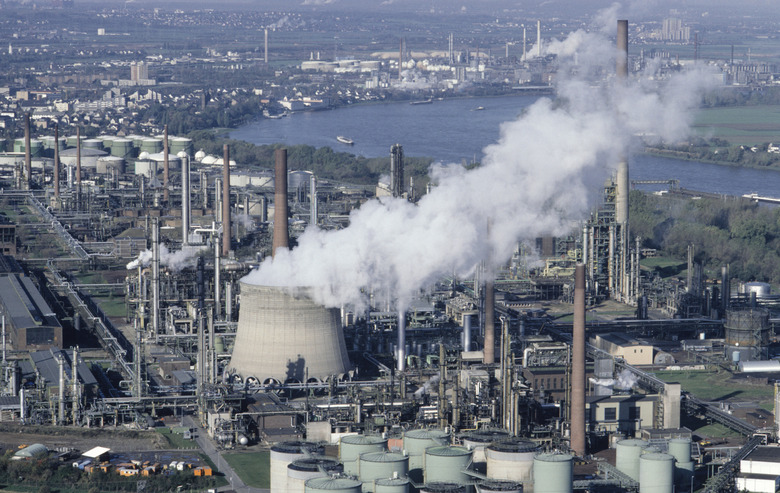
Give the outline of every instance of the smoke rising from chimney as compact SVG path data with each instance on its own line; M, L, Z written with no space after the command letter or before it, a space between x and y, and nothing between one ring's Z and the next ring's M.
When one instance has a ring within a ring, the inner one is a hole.
M562 235L584 218L600 194L604 180L612 172L633 134L677 139L684 138L702 92L713 78L702 72L682 72L665 81L640 77L616 86L606 74L615 74L615 42L599 30L575 32L564 41L551 43L550 51L556 46L567 48L558 51L560 67L556 83L558 99L541 98L516 120L501 124L499 141L485 148L481 166L469 171L458 165L433 165L430 175L437 186L415 205L402 199L384 198L367 202L350 216L350 227L337 231L307 230L299 239L295 250L280 249L243 280L249 283L280 286L310 286L317 301L333 308L349 303L364 308L368 292L380 299L396 298L402 306L418 290L445 275L470 276L481 261L491 257L493 270L511 256L517 242L545 235ZM489 216L493 222L490 238L485 233L484 223Z

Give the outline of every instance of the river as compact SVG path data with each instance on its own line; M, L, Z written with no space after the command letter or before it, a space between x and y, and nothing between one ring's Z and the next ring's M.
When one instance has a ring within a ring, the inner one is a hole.
M286 117L277 119L258 119L231 132L230 137L260 145L278 143L291 145L306 144L318 147L328 146L367 157L388 156L391 144L402 143L406 156L427 156L439 161L456 163L478 161L482 158L482 148L498 140L501 123L515 119L539 97L531 95L497 97L452 99L417 105L406 103L366 104L323 111L294 113ZM632 180L679 180L681 187L698 191L739 195L750 193L773 197L780 196L780 174L773 170L736 167L638 154L630 158L630 176ZM336 135L343 135L355 141L354 145L349 146L336 142Z

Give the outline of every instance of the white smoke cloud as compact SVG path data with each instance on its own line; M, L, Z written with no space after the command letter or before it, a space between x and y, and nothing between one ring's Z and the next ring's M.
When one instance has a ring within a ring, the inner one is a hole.
M160 265L168 268L174 271L179 271L186 267L191 267L195 265L195 258L205 250L211 250L207 247L195 246L188 246L174 252L170 252L165 244L160 244ZM152 260L152 250L145 250L139 254L137 258L126 265L128 270L149 266Z
M385 198L368 202L350 215L350 227L333 232L309 228L299 239L295 251L280 250L243 279L249 283L279 286L310 286L316 301L335 308L347 303L364 307L369 293L380 299L395 298L401 307L419 290L445 275L469 276L479 263L489 258L493 268L509 259L517 242L545 235L561 235L585 217L601 192L601 186L636 133L682 138L707 77L698 72L682 73L667 81L640 82L631 78L624 88L614 84L614 67L614 41L599 32L578 32L561 42L557 88L559 100L541 98L519 117L501 126L499 141L485 148L481 167L467 171L458 165L434 166L430 173L437 186L415 205L401 199ZM492 221L491 234L486 234L488 218Z
M638 377L633 373L625 368L615 379L589 378L589 381L595 385L606 387L611 387L620 390L629 390L633 388L638 381Z

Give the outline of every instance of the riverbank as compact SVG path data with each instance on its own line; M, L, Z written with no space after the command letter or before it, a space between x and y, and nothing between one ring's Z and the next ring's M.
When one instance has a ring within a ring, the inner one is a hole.
M773 165L765 166L748 163L741 161L729 161L725 160L709 159L690 152L665 149L660 149L653 147L647 146L642 149L641 154L649 156L693 162L712 164L728 167L737 168L745 168L775 171L780 171L780 162Z

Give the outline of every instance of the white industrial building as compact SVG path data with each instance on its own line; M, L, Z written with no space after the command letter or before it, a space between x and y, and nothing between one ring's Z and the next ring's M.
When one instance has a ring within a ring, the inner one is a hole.
M746 491L754 493L775 493L780 485L780 447L774 446L763 446L757 448L740 461L740 472L736 479L736 486L738 491Z

